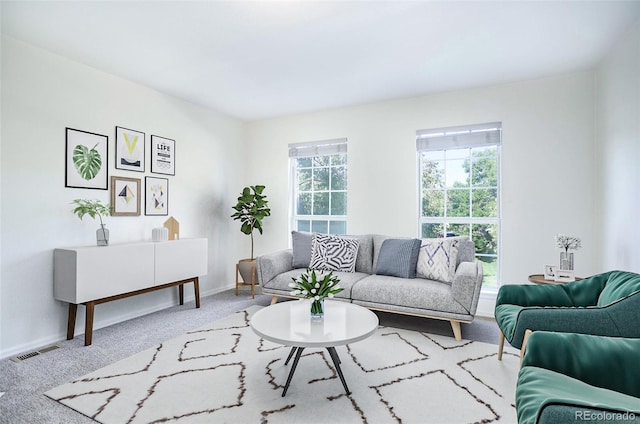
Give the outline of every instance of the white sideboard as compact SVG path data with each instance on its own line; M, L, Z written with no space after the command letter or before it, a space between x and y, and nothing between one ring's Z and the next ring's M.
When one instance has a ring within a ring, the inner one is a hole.
M196 238L157 242L146 242L54 249L54 298L69 303L69 316L67 334L68 339L73 338L77 305L82 303L86 306L85 345L91 344L94 306L98 304L177 285L179 287L180 305L184 302L183 284L193 282L196 299L196 307L200 307L198 277L208 274L208 242L206 238Z

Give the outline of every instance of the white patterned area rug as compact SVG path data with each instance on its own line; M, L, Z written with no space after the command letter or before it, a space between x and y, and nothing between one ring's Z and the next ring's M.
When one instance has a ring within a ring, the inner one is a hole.
M473 341L456 342L454 338L381 326L371 338L348 346L337 347L346 381L352 393L347 397L326 350L305 349L286 396L280 397L292 362L284 364L290 349L260 339L249 327L249 317L261 307L255 306L98 370L75 381L47 391L47 396L101 423L371 423L516 423L514 400L519 358L515 350L506 347L502 362L497 360L497 346Z

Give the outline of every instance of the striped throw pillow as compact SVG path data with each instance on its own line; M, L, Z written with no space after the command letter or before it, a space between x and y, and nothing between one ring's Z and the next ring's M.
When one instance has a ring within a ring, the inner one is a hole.
M354 272L356 261L359 243L357 239L335 236L333 235L314 233L312 243L312 253L309 268L320 270Z

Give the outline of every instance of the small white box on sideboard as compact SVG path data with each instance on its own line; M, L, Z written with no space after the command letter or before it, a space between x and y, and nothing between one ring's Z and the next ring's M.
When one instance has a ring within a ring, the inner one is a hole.
M184 303L184 283L194 282L196 308L200 307L199 290L199 277L208 274L208 242L206 238L194 238L159 242L145 242L118 244L107 246L94 246L54 249L54 298L69 303L69 312L67 332L67 339L73 338L77 305L82 304L86 305L85 345L90 345L92 340L93 317L95 305L173 286L179 286L180 304Z

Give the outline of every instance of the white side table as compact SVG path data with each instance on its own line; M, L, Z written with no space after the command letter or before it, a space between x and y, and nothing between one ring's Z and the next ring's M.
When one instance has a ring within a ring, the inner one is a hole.
M307 348L326 348L329 353L346 392L350 393L340 366L340 360L334 346L346 345L357 342L367 338L375 332L379 323L377 316L369 310L357 305L341 301L325 300L325 314L322 320L311 319L310 312L311 303L308 299L278 303L264 308L254 314L251 319L250 324L256 334L266 340L279 344L292 347L285 364L296 354L281 396L285 396L303 350Z

